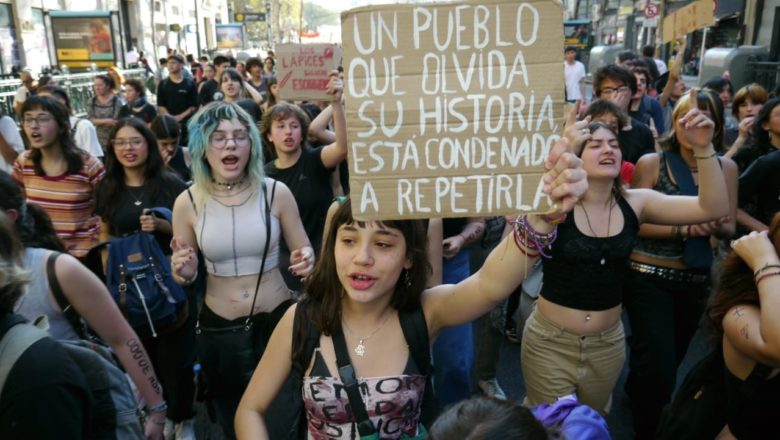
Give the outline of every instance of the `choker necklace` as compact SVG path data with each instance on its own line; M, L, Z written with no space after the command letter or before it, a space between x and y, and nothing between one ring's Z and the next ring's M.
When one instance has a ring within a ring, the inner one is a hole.
M392 313L388 313L380 325L372 332L368 336L362 337L358 337L359 341L353 350L359 357L364 357L366 350L364 343L366 341L376 334L380 330L383 328ZM355 334L349 327L342 318L342 322L344 326L351 335L355 336Z
M579 203L585 215L588 227L595 238L605 238L609 237L610 231L612 211L615 204L616 203L612 203L612 195L609 201L609 210L606 235L603 237L599 237L592 227L587 211L584 206L583 202L579 202ZM605 257L603 255L599 263L603 266L606 262Z
M242 178L236 181L230 182L221 182L214 179L213 178L211 179L212 183L218 187L220 187L224 188L228 190L231 190L236 187L240 187L246 181L245 177L242 177Z

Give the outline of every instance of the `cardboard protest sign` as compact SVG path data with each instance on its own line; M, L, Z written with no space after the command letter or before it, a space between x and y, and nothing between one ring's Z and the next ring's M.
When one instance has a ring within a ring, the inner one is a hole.
M713 26L715 22L714 14L716 5L714 1L710 0L698 0L677 10L665 18L663 24L663 43L667 43L672 41L681 35L685 35L696 30L706 27Z
M280 97L285 100L330 100L331 96L326 94L331 72L336 69L341 62L341 48L333 44L282 44L276 46L276 54L277 62L276 67Z
M354 217L361 219L382 219L480 216L491 214L547 212L552 202L543 192L541 179L547 154L563 128L564 82L562 52L563 39L562 6L558 0L483 0L469 2L362 7L342 13L342 18L351 197Z

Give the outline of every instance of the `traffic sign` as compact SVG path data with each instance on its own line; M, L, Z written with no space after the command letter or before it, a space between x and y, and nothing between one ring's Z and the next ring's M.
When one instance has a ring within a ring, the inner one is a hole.
M266 22L266 13L261 12L259 13L242 12L238 12L234 14L235 22Z
M657 17L660 11L660 7L658 3L648 2L643 12L646 18L652 18Z

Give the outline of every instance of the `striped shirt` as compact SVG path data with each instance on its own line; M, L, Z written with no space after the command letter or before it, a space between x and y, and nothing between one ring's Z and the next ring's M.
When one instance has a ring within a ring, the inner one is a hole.
M83 167L78 173L55 176L40 176L35 174L34 166L28 150L18 156L14 164L13 177L20 185L28 202L37 204L45 210L51 219L57 234L74 257L84 257L92 247L98 243L99 227L99 217L94 214L95 190L105 173L102 163L94 157L85 153Z

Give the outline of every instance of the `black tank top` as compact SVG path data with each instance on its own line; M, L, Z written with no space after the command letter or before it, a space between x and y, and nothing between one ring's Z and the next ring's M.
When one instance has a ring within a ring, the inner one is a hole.
M602 311L621 305L623 280L628 272L628 258L635 244L639 225L636 215L631 207L623 197L618 197L617 202L624 219L624 226L620 234L603 238L586 236L578 230L573 215L569 215L565 221L558 226L558 237L551 250L551 258L543 261L543 284L541 296L558 305L580 310Z
M780 414L780 374L776 375L770 379L762 380L759 386L756 386L751 395L745 395L742 387L745 382L735 376L726 367L725 376L725 381L728 398L728 425L732 434L740 440L763 439L778 438L778 430L776 417ZM757 364L751 375L747 380L757 380L752 377L760 367L767 373L771 373L771 368Z

